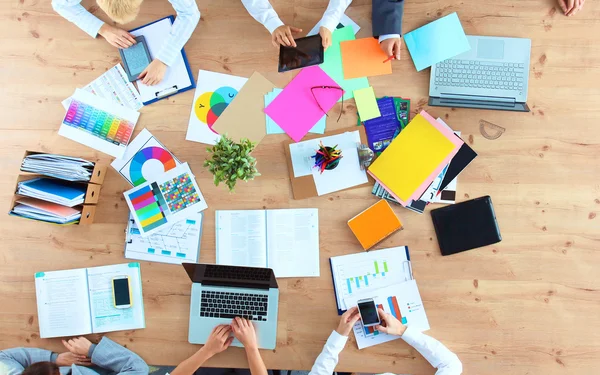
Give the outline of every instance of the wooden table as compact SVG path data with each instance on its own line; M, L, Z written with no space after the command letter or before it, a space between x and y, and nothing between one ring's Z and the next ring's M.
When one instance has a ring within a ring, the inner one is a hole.
M590 0L577 16L566 19L553 0L456 2L444 0L406 2L403 30L410 30L457 10L467 33L532 38L531 72L529 98L530 114L427 107L429 71L416 72L405 47L392 75L369 78L377 94L412 98L412 115L424 108L457 129L480 156L459 176L459 200L489 195L493 198L503 238L500 244L444 258L440 256L428 212L420 216L397 206L395 210L407 228L377 246L409 245L415 274L432 329L428 332L458 354L467 374L596 374L599 364L600 242L600 138L599 125L600 3ZM309 369L337 321L328 257L356 252L360 250L345 221L376 201L368 187L301 201L293 200L281 144L286 135L266 136L255 152L262 177L238 187L235 195L213 186L211 175L201 166L206 155L202 144L184 141L194 91L189 91L142 109L136 133L146 126L179 158L190 163L208 203L201 248L201 262L215 262L214 210L317 207L320 212L321 278L279 279L281 292L277 350L262 352L268 368ZM110 162L109 157L57 135L64 111L59 102L120 61L118 52L102 40L94 40L53 12L49 1L21 0L1 2L0 42L2 135L0 192L2 205L8 208L24 149L70 154ZM0 327L0 348L27 346L61 349L60 341L39 339L33 272L123 263L124 233L128 212L122 193L130 187L112 170L103 186L95 224L89 227L58 227L0 215ZM270 43L268 32L248 15L239 1L201 0L202 21L185 48L196 76L198 68L249 77L256 69L282 88L294 75L276 73L277 52ZM147 329L108 335L141 355L150 364L177 364L200 347L187 343L190 281L181 267L156 263L142 263ZM352 337L340 359L338 370L349 371L430 374L434 371L416 351L399 341L359 351ZM274 6L284 21L308 30L318 21L328 2L321 0L275 0ZM174 12L166 0L146 0L132 28ZM371 1L357 0L346 13L362 26L358 37L370 37ZM209 366L248 366L242 350L233 348L209 361ZM482 137L477 126L481 118L507 128L500 139L491 141ZM349 102L339 124L329 117L328 130L356 124L354 101ZM89 0L83 4L105 20L106 16Z

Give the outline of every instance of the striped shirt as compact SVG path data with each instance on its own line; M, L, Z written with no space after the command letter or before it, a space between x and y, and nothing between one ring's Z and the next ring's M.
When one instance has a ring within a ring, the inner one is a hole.
M200 12L195 0L169 0L176 12L177 16L171 28L169 35L157 55L154 57L169 66L173 64L180 55L180 51L191 36L200 19ZM73 23L89 35L95 38L104 23L80 4L82 0L52 0L52 5L54 10L69 21Z

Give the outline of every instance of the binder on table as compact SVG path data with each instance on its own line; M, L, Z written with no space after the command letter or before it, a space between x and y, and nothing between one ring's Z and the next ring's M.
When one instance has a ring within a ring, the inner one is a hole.
M195 88L196 84L184 48L181 48L181 59L178 59L173 65L169 66L162 82L154 86L146 86L137 81L137 87L144 105L148 105L157 101L182 92ZM175 19L174 15L171 15L131 30L129 32L136 37L142 35L145 37L151 56L154 57L162 46L169 33Z

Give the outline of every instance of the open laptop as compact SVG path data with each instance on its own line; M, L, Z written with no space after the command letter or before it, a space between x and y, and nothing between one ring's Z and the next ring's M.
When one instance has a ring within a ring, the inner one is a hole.
M189 331L188 342L195 344L205 344L213 328L220 324L230 324L233 318L238 316L249 319L254 323L259 347L265 349L274 349L276 345L279 291L273 270L268 268L239 267L235 266L204 264L182 263L184 268L192 281ZM231 345L242 347L241 343L236 338Z
M430 79L429 106L435 106L486 109L529 112L529 108L526 103L528 87L531 45L531 39L499 37L475 36L466 35L470 43L471 50L441 62L432 66Z

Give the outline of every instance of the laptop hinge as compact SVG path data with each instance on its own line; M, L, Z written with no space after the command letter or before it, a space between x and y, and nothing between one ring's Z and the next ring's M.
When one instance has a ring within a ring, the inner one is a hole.
M230 287L241 288L260 289L267 290L270 288L269 284L261 283L257 283L249 281L236 280L224 279L220 280L212 279L207 279L202 280L202 284L208 286L213 286Z
M467 95L444 93L440 93L440 99L445 100L469 101L478 102L505 103L514 105L516 102L515 98L506 97L486 96Z

